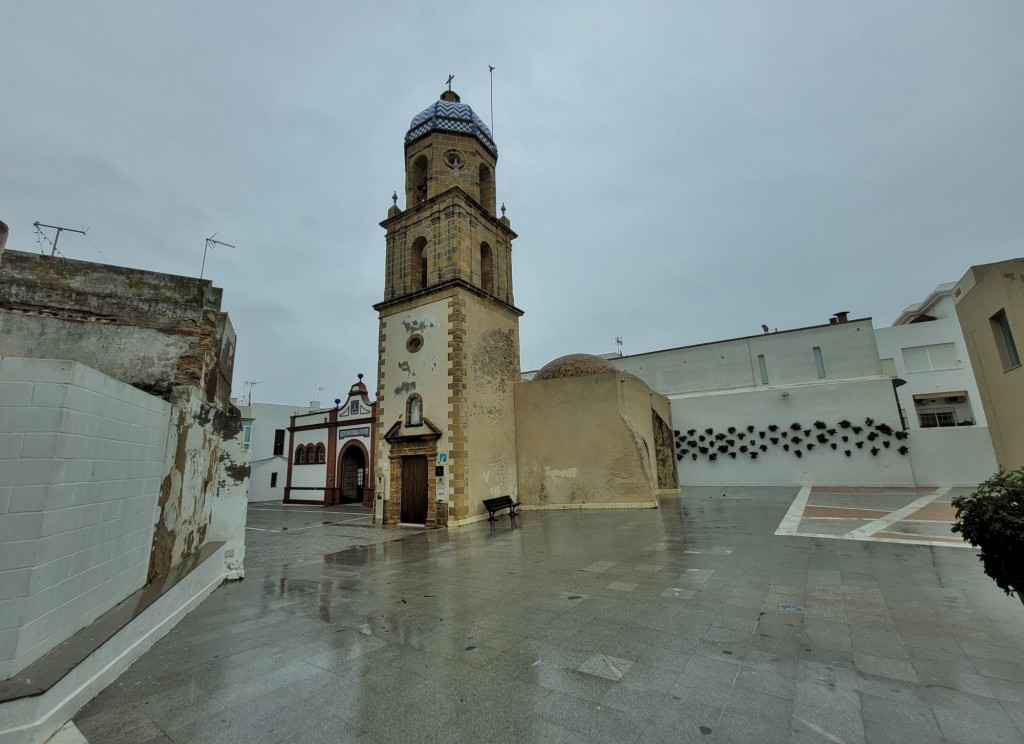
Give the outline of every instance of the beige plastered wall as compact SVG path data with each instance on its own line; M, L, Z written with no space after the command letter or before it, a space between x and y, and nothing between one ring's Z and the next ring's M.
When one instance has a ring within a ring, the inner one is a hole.
M652 398L647 387L614 373L582 377L520 383L515 386L516 406L516 433L519 479L518 497L525 509L576 508L656 507L657 476L651 415ZM671 425L667 406L663 406L665 421Z
M1008 370L1004 368L990 319L1001 310L1005 310L1018 354L1024 354L1024 258L972 267L954 288L956 310L978 384L998 464L1007 470L1024 466L1024 367L1020 366Z
M512 312L485 299L469 293L461 293L466 304L465 363L464 400L461 404L466 438L465 487L460 491L457 483L452 483L452 499L449 525L453 526L487 516L481 500L497 496L517 494L516 428L514 388L520 375L518 317ZM459 476L458 462L453 459L451 470ZM458 416L452 415L453 430L458 426Z

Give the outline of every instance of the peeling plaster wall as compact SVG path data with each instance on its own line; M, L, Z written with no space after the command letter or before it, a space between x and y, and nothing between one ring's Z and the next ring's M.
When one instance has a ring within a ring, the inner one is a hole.
M183 558L196 551L211 538L209 531L214 520L214 505L221 487L229 489L222 498L229 500L241 490L247 491L250 472L249 453L241 449L241 421L237 408L224 412L206 403L201 392L196 387L186 386L175 389L171 397L172 411L170 431L159 500L160 514L156 524L149 574L150 580L166 572ZM239 537L244 536L244 515Z
M193 385L204 391L207 401L228 409L236 337L226 314L220 311L222 291L205 280L7 250L0 276L0 342L6 354L28 357L73 359L150 393L167 398L175 386Z
M657 476L655 460L647 450L653 445L650 395L644 386L611 373L600 375L520 383L515 386L516 432L518 459L518 500L528 507L553 508L572 506L655 506ZM636 411L643 411L642 421L633 420L641 417Z
M172 404L148 577L160 575L207 542L214 520L214 500L221 486L232 493L248 487L249 472L248 455L232 456L221 472L223 454L232 452L241 424L239 413L229 398L236 338L228 316L221 311L222 291L205 280L12 251L7 251L0 277L0 343L5 353L44 359L72 359Z

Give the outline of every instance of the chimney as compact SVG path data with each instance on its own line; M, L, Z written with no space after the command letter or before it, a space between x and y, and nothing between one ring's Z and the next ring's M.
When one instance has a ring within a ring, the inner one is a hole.
M5 249L7 241L9 234L9 228L6 223L0 220L0 254L2 254Z
M839 324L844 324L848 322L849 311L841 311L836 313L835 314L836 322Z

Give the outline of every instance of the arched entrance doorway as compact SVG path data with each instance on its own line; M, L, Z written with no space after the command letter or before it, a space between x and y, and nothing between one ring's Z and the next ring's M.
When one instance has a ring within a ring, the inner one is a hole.
M366 476L366 469L367 455L363 447L359 442L354 441L347 444L339 455L338 471L341 475L340 483L341 487L340 496L340 503L362 502Z

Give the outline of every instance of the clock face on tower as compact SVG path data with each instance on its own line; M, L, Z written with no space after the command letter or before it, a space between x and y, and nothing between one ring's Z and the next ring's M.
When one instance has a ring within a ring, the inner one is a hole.
M464 161L462 155L458 150L450 149L445 152L443 156L443 160L451 169L457 173L464 167Z

